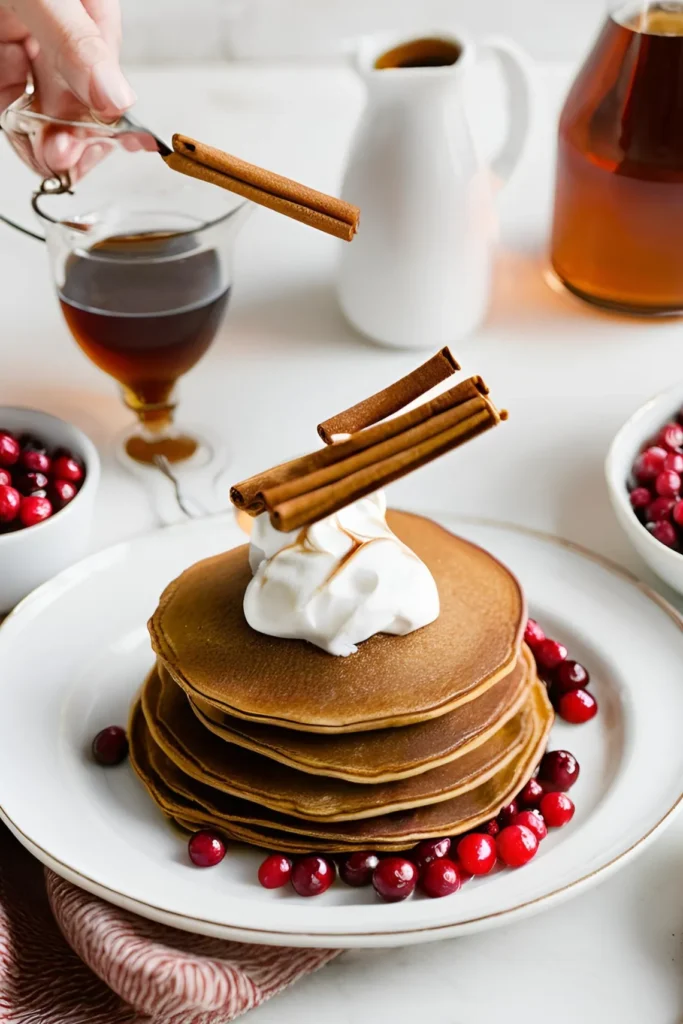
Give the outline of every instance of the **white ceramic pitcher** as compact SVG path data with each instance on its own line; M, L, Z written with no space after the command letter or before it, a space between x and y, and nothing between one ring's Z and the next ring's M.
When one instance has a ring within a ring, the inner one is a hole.
M353 144L343 186L343 196L361 207L360 231L352 244L344 247L338 276L338 297L345 316L362 333L382 344L394 347L434 349L464 337L480 325L488 305L496 221L494 202L497 183L506 182L520 158L527 138L531 107L531 87L524 54L507 40L491 39L481 45L497 55L509 92L509 126L504 144L488 168L477 154L466 117L463 98L464 77L476 58L474 45L459 34L423 33L424 41L436 41L455 55L454 62L443 66L399 66L381 70L375 67L381 56L407 44L405 36L383 34L362 39L355 53L355 64L367 87L367 104Z

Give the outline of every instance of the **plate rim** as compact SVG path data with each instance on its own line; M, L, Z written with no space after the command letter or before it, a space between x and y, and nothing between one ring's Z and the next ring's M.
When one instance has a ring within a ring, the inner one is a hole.
M643 851L671 822L683 804L683 789L668 809L642 836L606 863L551 891L506 908L455 922L357 932L322 931L306 932L253 927L247 928L198 917L192 917L140 900L110 888L55 857L22 831L0 804L0 817L19 841L46 866L74 884L124 909L179 929L235 941L314 948L336 945L340 948L400 945L408 940L415 944L494 927L503 918L506 922L524 918L563 901L604 879ZM441 510L414 510L416 514L511 532L534 538L564 549L598 565L637 589L664 612L683 633L683 615L669 601L627 568L581 544L548 531L491 517L464 515ZM46 591L76 568L82 572L88 564L114 557L116 551L161 533L181 531L225 517L239 534L244 534L231 510L227 510L189 523L174 524L122 541L96 552L49 580L17 605L0 625L0 631L36 594Z

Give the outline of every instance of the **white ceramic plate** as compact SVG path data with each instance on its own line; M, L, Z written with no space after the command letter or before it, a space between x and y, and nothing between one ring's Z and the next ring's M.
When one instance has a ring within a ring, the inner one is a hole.
M168 529L101 552L49 582L23 602L0 629L0 804L5 822L35 855L63 876L117 904L167 924L224 938L283 945L344 947L400 945L437 939L512 921L575 894L625 862L657 834L681 802L683 786L683 679L682 618L653 593L601 560L555 539L496 524L461 522L445 516L440 521L487 547L518 573L527 591L531 612L590 669L601 708L597 718L585 726L555 725L550 746L572 749L581 762L581 777L572 792L578 810L570 826L549 836L531 865L471 882L453 896L433 901L421 896L393 906L376 902L372 892L335 885L323 896L304 901L289 890L265 891L255 881L260 852L234 846L219 867L205 871L190 866L182 837L167 825L127 765L104 770L90 762L87 753L92 735L106 724L126 722L128 705L152 660L145 625L166 582L194 561L245 539L228 516Z

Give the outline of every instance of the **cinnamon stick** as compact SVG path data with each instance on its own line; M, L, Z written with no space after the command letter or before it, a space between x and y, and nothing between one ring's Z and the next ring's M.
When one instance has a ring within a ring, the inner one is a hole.
M361 211L348 202L325 194L181 134L177 134L173 136L173 152L163 157L168 166L177 171L222 187L261 205L340 238L350 241L357 231Z
M266 507L264 493L292 481L347 460L356 453L370 449L410 430L416 426L455 407L488 394L488 389L481 377L475 376L468 379L417 407L389 420L378 423L352 435L349 439L320 449L310 454L281 464L239 483L231 488L230 499L236 507L253 515L261 513Z
M326 444L333 444L337 435L349 435L377 423L408 405L459 370L460 366L453 356L448 347L444 347L440 352L406 376L376 394L318 425L318 434Z
M295 530L337 512L342 508L413 471L496 425L506 414L499 414L488 400L483 399L484 408L461 420L449 428L409 448L328 485L285 501L270 510L271 524L277 529L284 532Z

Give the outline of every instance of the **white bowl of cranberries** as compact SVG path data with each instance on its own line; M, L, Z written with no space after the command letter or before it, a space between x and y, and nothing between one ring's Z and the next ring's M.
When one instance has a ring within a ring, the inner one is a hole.
M87 550L100 471L99 457L93 443L77 428L49 414L29 409L0 406L0 613L7 612L33 589L83 556Z
M626 422L613 440L606 462L606 477L612 504L618 519L637 551L652 570L679 593L683 593L683 383L649 400Z

